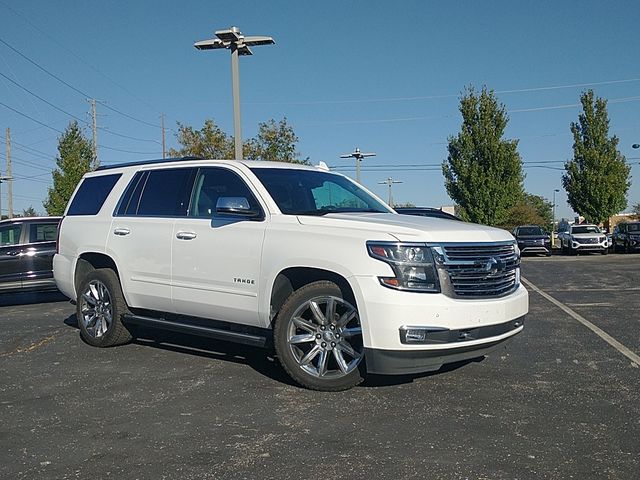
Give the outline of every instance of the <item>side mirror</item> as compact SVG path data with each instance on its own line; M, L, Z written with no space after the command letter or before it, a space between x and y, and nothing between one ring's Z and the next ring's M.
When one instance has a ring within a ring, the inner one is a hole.
M218 215L235 216L241 216L251 218L259 217L261 212L251 209L248 199L244 197L219 197L216 204L216 212Z

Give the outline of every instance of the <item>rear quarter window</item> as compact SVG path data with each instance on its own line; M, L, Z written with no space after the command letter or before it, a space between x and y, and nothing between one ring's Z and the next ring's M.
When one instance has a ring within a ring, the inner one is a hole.
M56 241L57 235L58 223L45 223L39 224L33 223L30 225L29 238L29 243L34 243Z
M66 214L67 216L82 215L96 215L99 211L116 183L122 174L112 174L108 175L98 176L85 178L82 182L71 203Z

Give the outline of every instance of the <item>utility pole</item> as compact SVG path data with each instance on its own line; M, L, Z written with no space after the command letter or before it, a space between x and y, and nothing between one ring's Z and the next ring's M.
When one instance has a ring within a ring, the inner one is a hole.
M98 163L97 138L97 123L96 102L95 98L90 100L92 112L92 131L93 151L94 161L97 165Z
M13 190L12 188L13 184L12 171L11 148L11 141L10 128L7 128L6 131L6 174L8 182L7 197L8 195L8 218L13 218ZM0 217L1 219L1 212Z
M362 153L359 148L355 148L354 152L347 154L341 155L340 158L356 158L356 181L361 184L360 171L360 164L363 158L367 157L371 157L376 155L376 153Z
M162 159L166 158L166 152L165 133L165 128L164 123L165 115L163 112L160 117L161 119L162 139Z
M384 181L378 182L378 184L387 184L388 186L388 204L392 209L393 207L392 185L395 184L404 183L401 181L395 180L391 177L389 177Z

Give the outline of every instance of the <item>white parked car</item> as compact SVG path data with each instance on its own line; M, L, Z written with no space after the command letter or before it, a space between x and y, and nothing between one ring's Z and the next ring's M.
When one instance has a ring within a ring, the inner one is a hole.
M599 227L595 225L582 224L570 226L568 231L558 234L561 241L562 252L569 254L577 254L587 252L598 252L602 254L608 254L609 241L605 233L603 233Z
M101 348L129 342L137 324L260 346L273 346L284 369L302 386L320 390L343 390L358 384L366 372L381 374L409 374L439 369L443 364L480 357L523 330L524 318L528 311L528 293L520 283L520 255L513 237L504 230L443 219L399 215L366 189L344 176L322 168L265 162L200 160L188 159L104 167L86 175L71 199L60 228L59 250L54 259L54 276L60 290L77 302L77 318L83 340Z

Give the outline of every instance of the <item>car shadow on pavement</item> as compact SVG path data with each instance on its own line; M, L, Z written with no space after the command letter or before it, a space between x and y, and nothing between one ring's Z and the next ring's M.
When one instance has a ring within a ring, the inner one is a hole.
M476 358L448 364L444 365L439 369L434 371L408 375L368 375L361 386L374 388L377 387L383 387L411 383L416 380L446 373L451 372L470 364L471 363L478 363L484 361L486 357L480 357Z
M172 332L135 327L135 337L131 343L152 348L205 358L247 365L259 373L278 382L296 386L279 364L272 349L247 346L239 344ZM64 324L78 330L77 316L73 314L64 320Z
M254 347L239 344L172 332L136 327L134 339L132 343L137 345L215 360L247 365L258 373L275 381L295 387L302 388L291 380L279 363L273 349ZM371 388L385 387L410 383L419 379L450 372L469 364L483 361L484 357L444 365L439 370L411 375L365 375L365 381L358 387ZM78 329L77 316L74 314L64 320L65 325Z
M68 298L60 292L56 290L50 291L25 291L14 293L0 293L0 307L15 306L34 304L59 302L68 301Z

